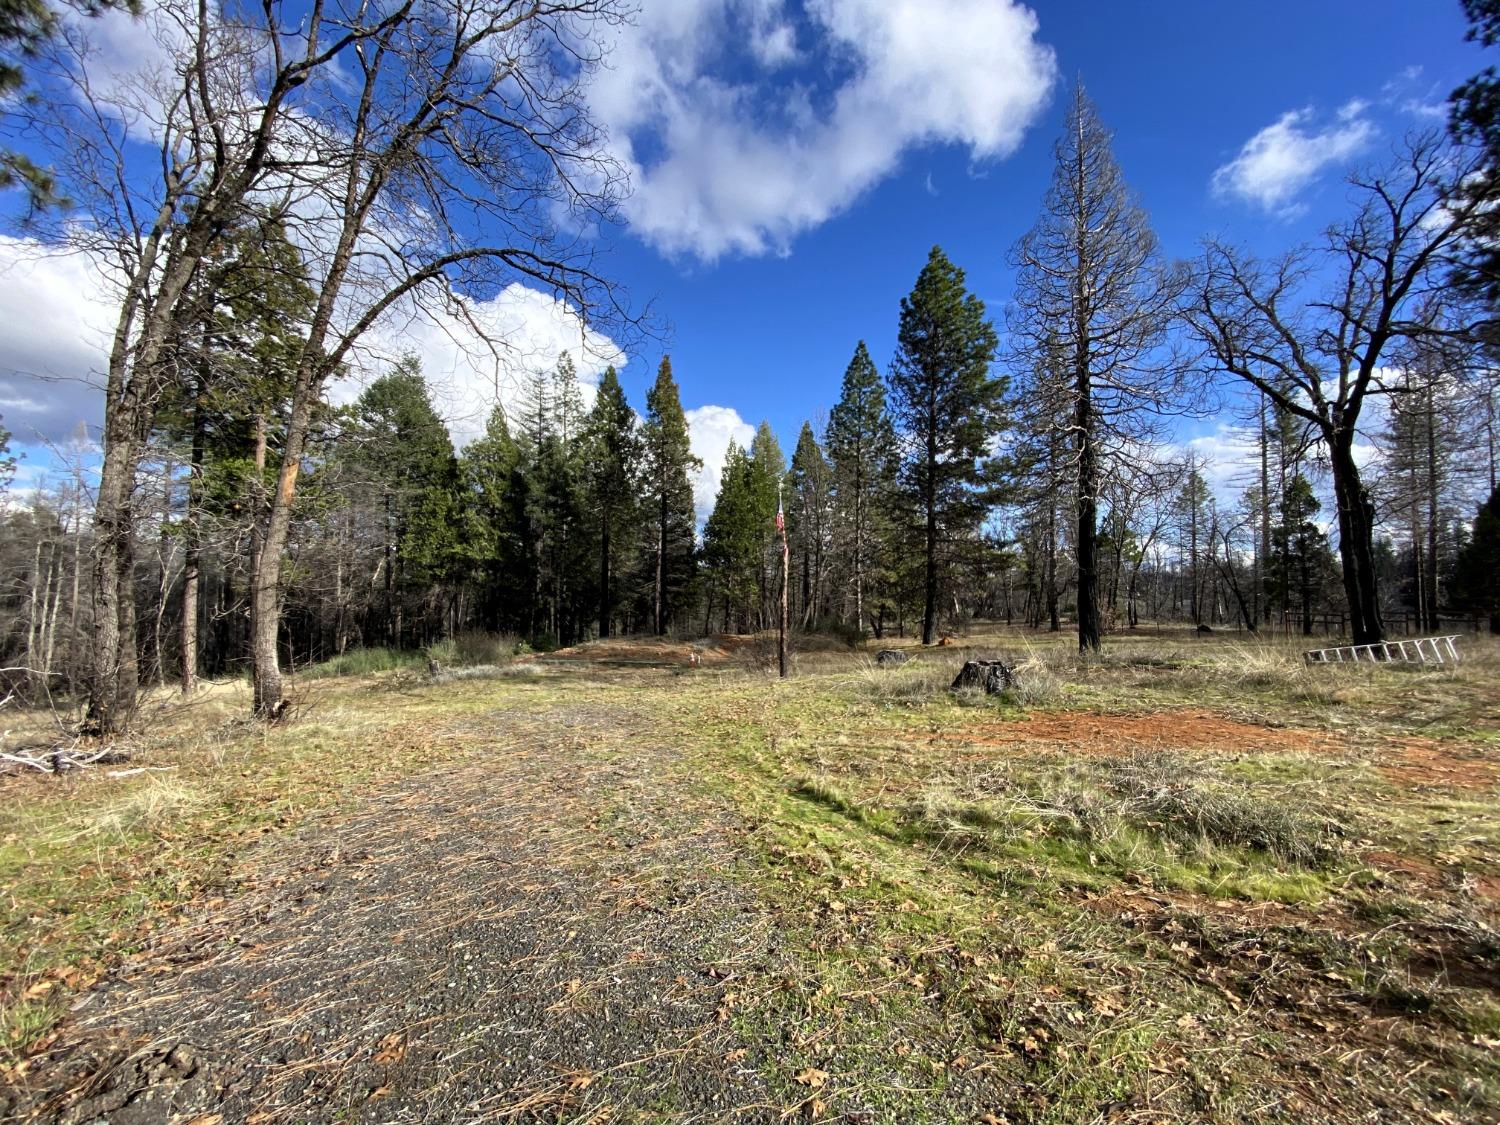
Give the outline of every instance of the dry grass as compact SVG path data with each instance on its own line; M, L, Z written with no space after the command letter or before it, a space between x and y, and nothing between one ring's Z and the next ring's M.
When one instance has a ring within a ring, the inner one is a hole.
M211 800L210 794L203 788L190 782L157 774L108 796L74 816L65 817L59 824L61 842L102 837L124 840L140 835L167 831L204 810Z
M464 757L495 752L495 713L534 712L559 800L538 802L564 821L514 819L515 833L558 832L532 842L542 872L605 824L629 836L611 855L610 900L684 910L671 888L703 874L655 849L675 832L621 787L646 786L666 808L711 800L734 813L732 870L775 935L776 959L736 962L721 1021L743 1036L774 1095L769 1112L888 1121L996 1118L1042 1122L1104 1118L1246 1120L1273 1110L1290 1120L1493 1119L1500 1111L1500 1073L1480 1043L1500 1035L1495 889L1500 886L1500 822L1489 768L1500 729L1500 645L1466 639L1458 669L1304 668L1299 644L1174 635L1111 638L1102 658L1080 659L1070 639L994 631L880 670L868 653L807 652L787 682L735 661L687 672L571 666L540 678L475 671L450 688L401 672L304 684L300 721L268 732L242 721L243 687L215 686L185 705L165 700L137 760L172 773L16 782L0 816L0 881L13 888L3 943L9 998L144 941L174 907L223 877L227 853L349 802L380 818L379 786L426 770L435 785ZM947 691L963 659L994 655L1017 665L1023 690L978 706ZM44 1039L66 988L11 1008L12 1045ZM1194 730L1271 733L1256 748L1167 738L1178 718ZM579 692L614 705L623 717L609 735L579 728ZM1339 1074L1339 1104L1309 1098L1306 1090ZM434 807L434 832L468 822ZM794 1077L811 1069L829 1077L814 1090ZM1422 749L1397 772L1390 768L1409 743ZM1111 727L1146 733L1112 745ZM472 798L490 783L474 769Z

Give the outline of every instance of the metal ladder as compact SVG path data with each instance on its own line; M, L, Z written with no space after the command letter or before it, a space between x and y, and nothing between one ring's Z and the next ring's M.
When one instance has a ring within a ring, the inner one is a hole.
M1460 661L1455 643L1461 635L1444 636L1391 641L1372 644L1340 646L1306 651L1303 656L1307 664L1330 663L1412 663L1426 665L1442 665Z

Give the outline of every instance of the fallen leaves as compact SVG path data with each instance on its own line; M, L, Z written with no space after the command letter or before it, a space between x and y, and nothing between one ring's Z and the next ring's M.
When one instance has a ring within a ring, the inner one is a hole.
M404 1034L400 1032L393 1032L382 1038L379 1042L374 1060L377 1064L392 1064L400 1061L405 1056L407 1049L407 1043Z
M826 1085L831 1076L828 1072L815 1067L807 1067L794 1075L794 1081L809 1088L818 1089Z

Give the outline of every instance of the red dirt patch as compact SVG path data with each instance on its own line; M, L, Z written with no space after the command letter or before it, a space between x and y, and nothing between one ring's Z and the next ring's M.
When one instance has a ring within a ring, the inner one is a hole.
M1411 786L1448 786L1470 789L1487 789L1500 782L1500 762L1482 748L1421 738L1409 738L1394 744L1396 758L1392 761L1383 751L1378 768L1387 779Z
M1033 712L1020 719L932 733L929 742L984 747L1032 747L1081 753L1120 754L1158 750L1264 753L1283 752L1357 754L1368 752L1369 745L1356 746L1339 734L1302 728L1274 728L1245 723L1207 711L1165 711L1140 715L1081 712ZM1486 789L1500 784L1500 759L1484 747L1413 737L1385 740L1375 745L1375 763L1383 776L1402 785Z

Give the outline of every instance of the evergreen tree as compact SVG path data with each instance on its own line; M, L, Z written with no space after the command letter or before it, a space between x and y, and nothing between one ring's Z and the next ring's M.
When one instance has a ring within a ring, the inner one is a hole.
M1477 211L1456 280L1479 296L1493 309L1500 301L1500 217L1493 205L1500 169L1500 78L1492 64L1462 84L1450 96L1449 128L1456 140L1476 147L1482 155L1481 171L1455 184L1457 191L1483 198L1485 205ZM1500 42L1500 0L1460 0L1470 25L1465 38L1488 49Z
M1288 481L1278 507L1278 520L1272 530L1272 545L1268 579L1270 591L1286 607L1296 604L1300 610L1303 635L1312 635L1313 602L1320 599L1332 561L1325 536L1315 520L1321 507L1310 482L1298 471Z
M1500 488L1496 488L1477 512L1469 541L1460 550L1454 570L1452 590L1454 603L1470 611L1487 616L1491 634L1500 634Z
M910 296L902 298L897 353L890 378L893 413L906 438L907 451L901 469L901 482L908 506L921 526L924 566L922 643L931 645L936 638L940 586L946 581L955 544L977 531L987 506L982 464L1001 428L1000 405L1004 384L990 375L998 340L981 301L965 289L963 272L953 265L938 246L933 248Z
M597 528L599 559L598 592L598 625L600 637L610 636L615 609L615 585L622 557L627 559L639 506L638 493L642 451L633 411L629 407L613 366L606 368L585 427L585 436L588 507Z
M732 627L741 631L748 630L759 610L766 537L764 529L764 483L759 466L750 454L731 441L727 451L716 503L704 527L704 559L716 591L723 600L726 631Z
M0 112L4 112L5 104L19 93L25 81L25 64L37 55L59 26L59 12L44 0L0 0ZM20 186L26 191L30 205L34 209L65 203L58 195L53 175L21 153L0 148L0 190ZM138 0L71 0L68 6L86 15L97 15L113 9L122 9L137 15L142 8Z
M191 311L177 335L170 355L177 372L156 412L157 433L171 446L184 447L188 470L186 503L179 529L184 551L179 640L182 691L192 691L203 646L198 635L200 593L207 549L215 534L248 538L252 558L258 551L257 529L272 483L266 463L280 442L295 367L306 337L315 302L301 255L277 223L244 223L225 231L219 253L203 267L193 283ZM220 560L226 583L240 579L240 560L228 551ZM219 639L221 649L241 642L238 636ZM223 623L240 615L221 612L215 616ZM320 407L320 424L331 412Z
M824 581L830 537L831 497L831 470L810 424L804 422L792 460L787 483L789 498L786 515L788 536L797 574L798 610L804 627L812 625L824 612Z
M490 415L484 434L466 447L460 464L467 498L465 528L472 563L478 575L480 619L488 629L530 629L533 554L527 547L529 532L525 510L526 485L521 450L511 434L503 407L496 406Z
M1208 506L1212 502L1208 486L1196 463L1190 455L1184 480L1176 499L1179 557L1188 582L1189 619L1195 624L1204 624L1203 590L1206 576L1204 562L1213 545L1209 529Z
M384 529L384 572L388 614L387 635L396 646L406 642L404 624L406 595L415 592L425 593L455 577L463 548L458 538L458 467L447 428L432 406L417 358L408 355L366 389L354 406L350 458L377 487Z
M677 385L673 378L670 357L663 356L654 386L647 393L647 413L643 429L646 497L650 514L651 599L653 631L662 636L688 603L695 569L695 516L691 475L703 465L691 452L688 429Z
M826 439L837 509L846 528L845 562L852 582L854 623L863 632L867 581L877 568L888 500L894 487L896 465L894 428L887 410L884 386L863 341L859 342L844 375L840 398L830 414Z
M778 534L774 524L778 503L784 503L782 495L786 472L786 464L778 441L767 421L761 421L747 451L753 467L754 521L752 525L758 537L757 587L759 594L759 628L769 628L776 622L773 604L778 598L781 560Z

